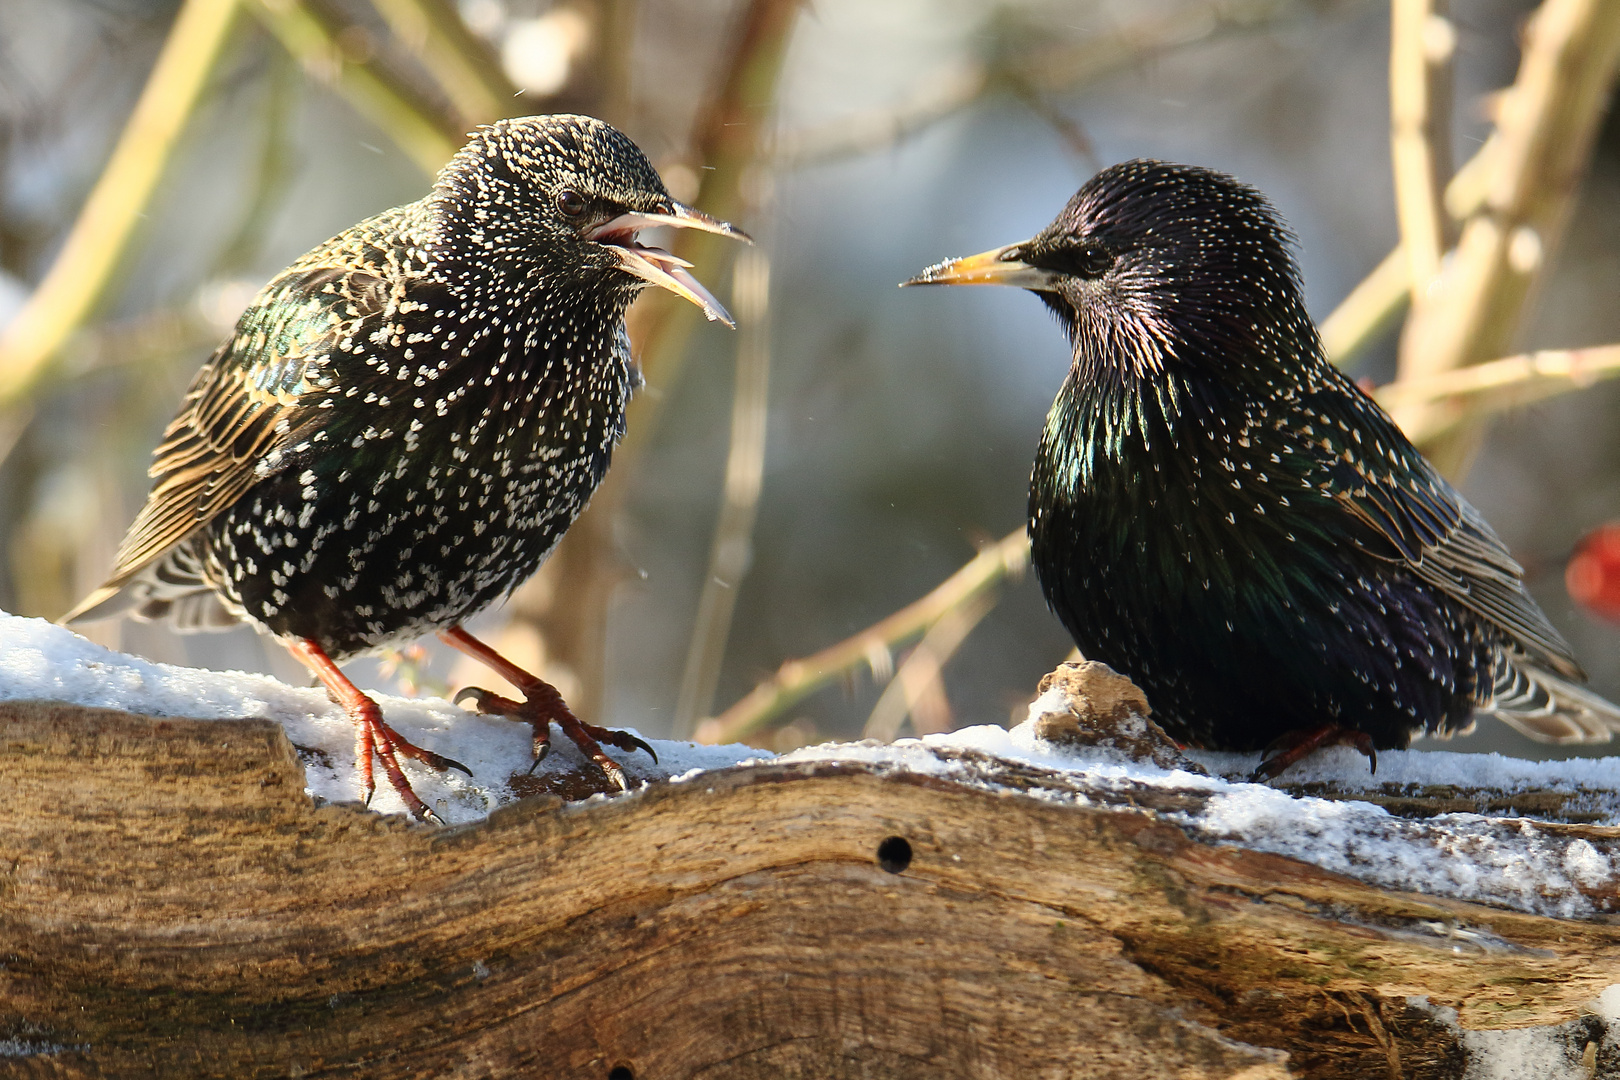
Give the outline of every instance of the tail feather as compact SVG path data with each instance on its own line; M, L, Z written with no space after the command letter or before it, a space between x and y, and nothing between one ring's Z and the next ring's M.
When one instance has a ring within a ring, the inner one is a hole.
M129 614L142 621L168 620L175 631L184 633L227 629L237 624L241 615L223 602L204 576L202 559L191 543L184 542L171 549L161 558L121 581L116 578L99 587L59 620L63 624L95 621Z
M1519 652L1505 652L1499 657L1492 698L1480 707L1480 711L1490 713L1536 741L1561 744L1609 742L1620 727L1620 707L1579 684L1552 672Z

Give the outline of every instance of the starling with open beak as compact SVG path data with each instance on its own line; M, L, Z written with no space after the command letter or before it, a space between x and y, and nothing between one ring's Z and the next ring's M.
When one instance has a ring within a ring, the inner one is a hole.
M558 543L605 475L638 379L623 321L629 303L648 284L673 291L730 326L726 311L673 254L638 242L638 230L664 224L746 239L740 231L673 200L643 153L624 134L590 117L559 115L507 120L479 129L439 175L430 195L357 224L303 256L262 290L193 382L154 455L152 492L119 549L109 580L63 619L72 622L129 613L191 630L247 622L277 637L319 677L357 726L357 763L365 798L370 799L374 757L415 817L433 817L403 774L401 758L442 769L459 763L410 743L384 721L376 704L337 670L338 660L399 645L428 632L489 664L525 693L521 702L473 690L480 708L532 723L536 758L548 749L552 721L622 787L625 777L599 744L652 751L634 736L581 723L550 685L510 663L461 628L462 622L526 581Z
M1032 559L1046 598L1085 656L1129 675L1146 693L1157 719L1174 738L1207 748L1268 752L1259 774L1271 777L1319 746L1345 741L1366 751L1405 747L1414 734L1463 732L1481 710L1548 742L1605 741L1620 727L1620 709L1587 690L1569 648L1525 590L1520 567L1480 514L1425 460L1379 406L1328 362L1305 304L1286 226L1260 192L1213 170L1139 159L1105 169L1085 184L1053 222L1030 240L934 266L906 284L1009 285L1032 290L1056 316L1073 345L1073 364L1047 417L1031 479L1029 519Z

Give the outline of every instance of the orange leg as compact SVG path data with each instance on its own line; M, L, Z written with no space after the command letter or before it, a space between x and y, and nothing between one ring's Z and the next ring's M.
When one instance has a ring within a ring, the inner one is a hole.
M471 776L471 770L459 762L414 745L384 722L379 706L347 678L316 642L306 638L283 639L290 652L313 672L325 686L331 699L345 709L356 728L356 764L367 805L374 793L373 756L382 762L385 774L412 814L419 820L439 821L438 817L415 793L399 764L400 756L419 761L437 770L456 768Z
M530 723L533 730L533 753L536 766L550 751L550 724L554 722L621 790L630 790L624 772L602 749L600 742L628 751L644 750L656 761L656 754L647 743L627 733L583 723L573 714L558 691L548 683L518 667L458 626L440 632L439 637L448 644L485 664L523 692L526 701L518 702L482 689L469 687L457 694L455 700L472 699L480 712L505 716Z
M1370 759L1372 773L1376 773L1377 762L1376 751L1370 735L1354 728L1333 724L1324 724L1316 728L1289 732L1278 739L1267 748L1262 761L1250 778L1254 783L1272 779L1291 766L1318 750L1335 745L1351 745Z

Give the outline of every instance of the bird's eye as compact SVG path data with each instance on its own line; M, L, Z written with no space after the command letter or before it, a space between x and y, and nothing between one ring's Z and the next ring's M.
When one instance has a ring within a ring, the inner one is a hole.
M1077 271L1081 276L1092 278L1100 277L1110 269L1114 262L1114 256L1102 248L1088 246L1077 252L1073 260Z
M1071 242L1051 248L1030 251L1022 257L1032 264L1062 275L1087 279L1101 278L1115 263L1115 256L1104 248L1096 245Z
M580 193L572 189L563 189L556 195L556 203L559 211L567 217L576 218L584 214L587 208L587 201Z

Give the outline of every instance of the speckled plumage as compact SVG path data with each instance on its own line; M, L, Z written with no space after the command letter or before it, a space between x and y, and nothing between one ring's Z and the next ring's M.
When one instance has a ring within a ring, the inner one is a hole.
M576 115L506 120L479 130L440 174L430 195L350 227L297 261L259 292L228 339L199 372L155 454L153 492L130 529L107 583L68 617L93 619L129 609L147 618L170 617L181 629L228 625L238 618L339 660L453 627L527 580L576 518L607 471L637 381L623 319L628 304L649 282L674 290L722 319L724 312L671 255L636 243L636 229L659 223L741 235L671 199L652 166L628 138L602 122Z
M1210 748L1255 750L1310 729L1338 728L1367 736L1376 748L1403 748L1416 732L1452 733L1469 727L1476 709L1491 711L1542 739L1605 739L1620 722L1620 710L1575 684L1584 678L1564 642L1523 588L1521 569L1476 510L1433 470L1378 405L1328 362L1304 303L1286 228L1260 193L1217 171L1137 160L1104 170L1084 185L1051 225L1029 241L927 270L915 283L1019 285L1036 291L1071 336L1074 362L1046 420L1030 484L1032 559L1049 603L1085 655L1125 672L1146 691L1156 717L1175 737Z

